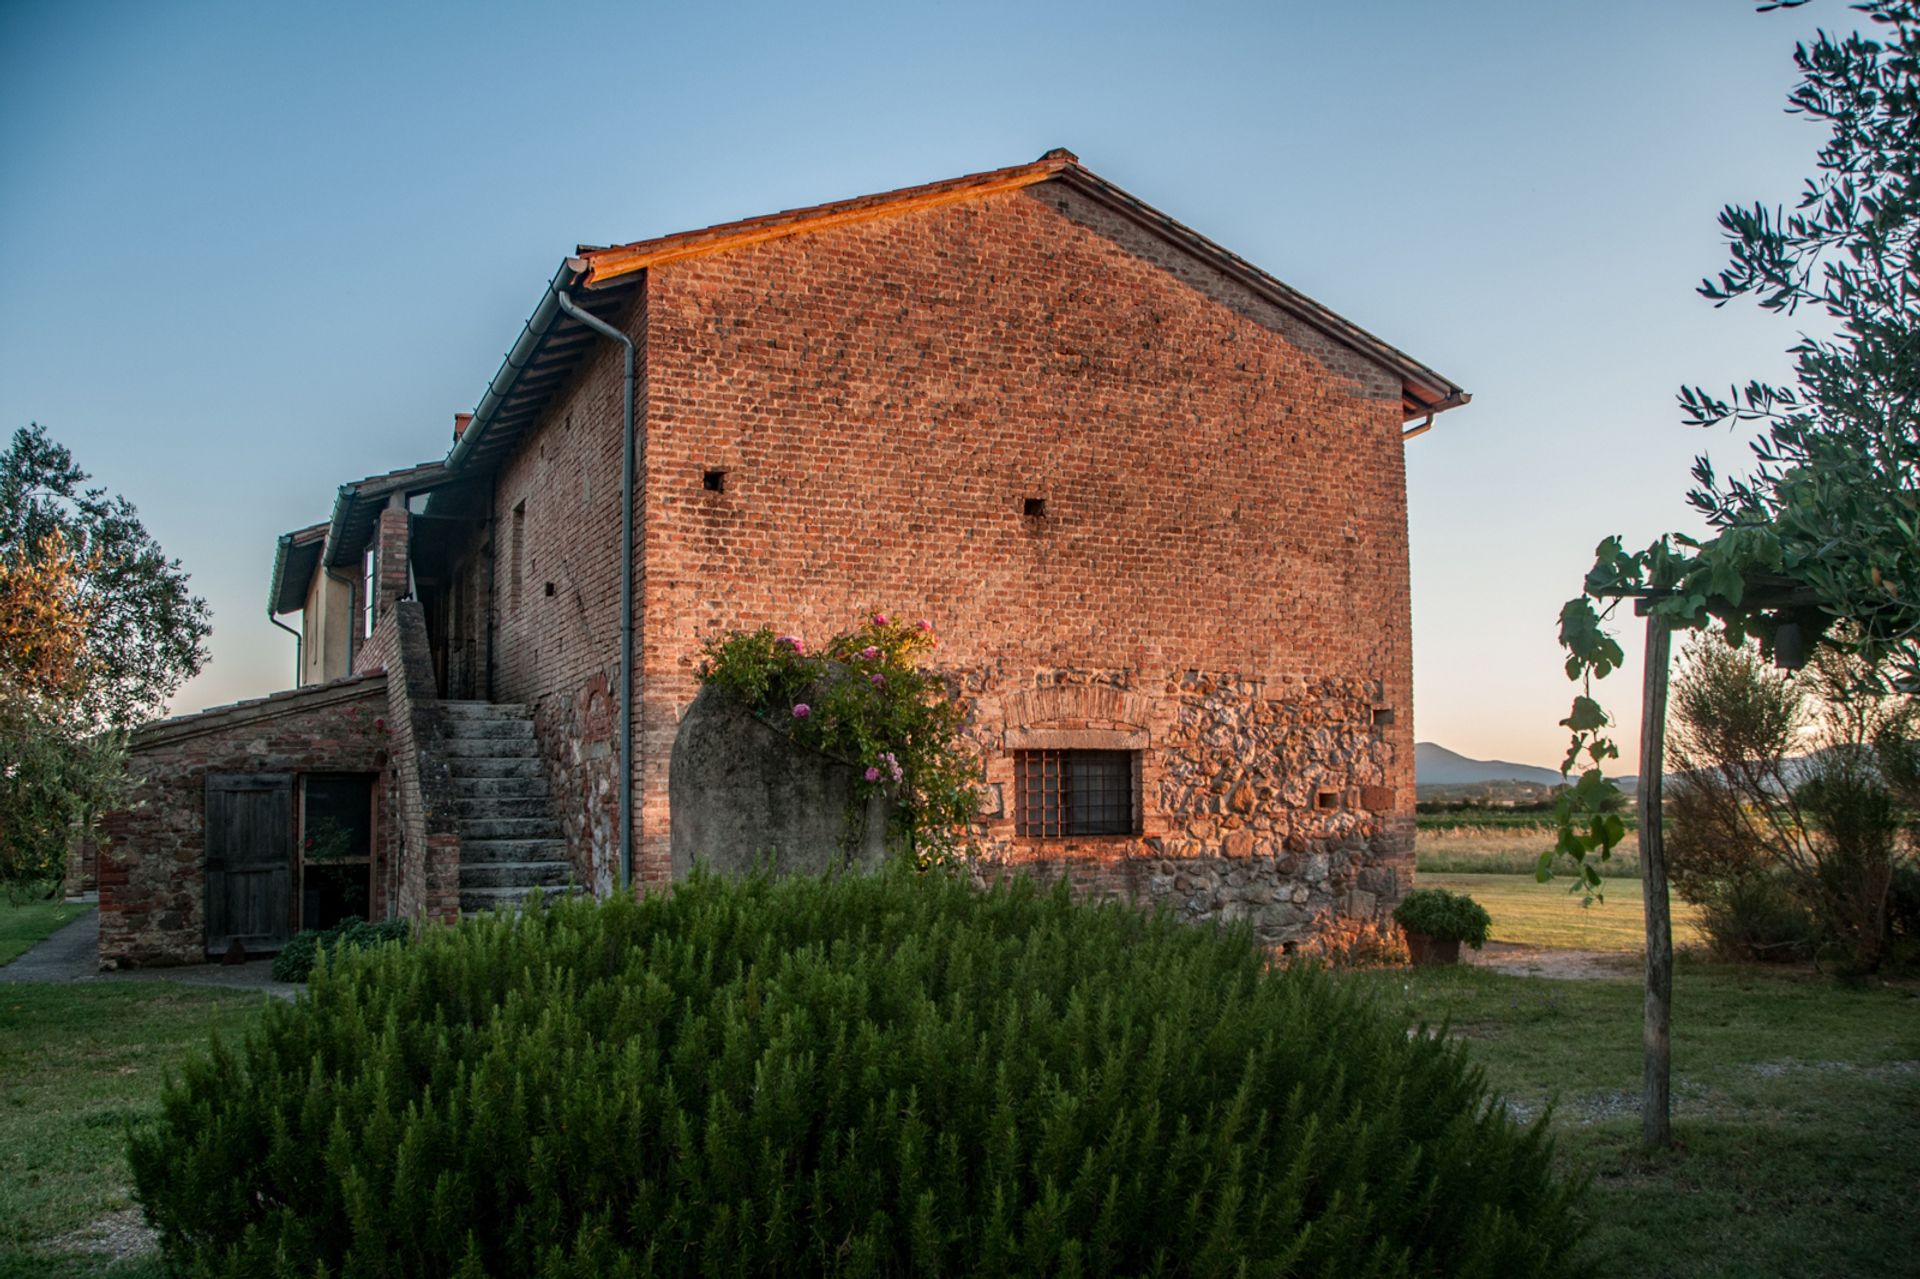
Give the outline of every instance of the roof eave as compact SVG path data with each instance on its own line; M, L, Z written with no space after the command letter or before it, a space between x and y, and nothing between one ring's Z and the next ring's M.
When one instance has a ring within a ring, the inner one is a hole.
M282 611L279 607L287 556L293 539L293 534L283 534L277 539L275 556L270 581L268 605L269 616L278 616Z
M585 275L585 264L578 258L569 257L562 262L548 283L538 303L480 399L466 428L455 441L445 460L449 473L458 473L469 463L480 444L490 432L501 405L562 312L557 301L559 293L575 286Z

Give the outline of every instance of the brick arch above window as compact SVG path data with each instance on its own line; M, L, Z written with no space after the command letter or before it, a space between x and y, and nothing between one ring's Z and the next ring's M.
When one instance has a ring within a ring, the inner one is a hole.
M1149 722L1149 703L1142 695L1104 685L1061 685L1013 693L1004 700L1004 722L1008 737L1007 748L1014 748L1013 734L1020 730L1062 730L1089 729L1096 725L1106 732L1139 731L1141 747L1145 745L1145 727Z

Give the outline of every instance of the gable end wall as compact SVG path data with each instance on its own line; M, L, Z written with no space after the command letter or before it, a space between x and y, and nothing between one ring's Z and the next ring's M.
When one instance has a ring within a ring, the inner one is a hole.
M1251 917L1275 940L1296 935L1319 909L1382 910L1410 878L1413 770L1405 492L1398 379L1086 197L1049 185L654 268L648 279L640 877L658 883L669 874L666 764L679 717L694 696L698 643L725 628L769 624L820 640L876 607L929 618L943 637L938 657L966 698L999 815L988 821L989 866L1065 870L1101 892L1172 901L1197 918ZM1029 730L1148 734L1142 765L1146 827L1140 839L1040 842L1013 837L1009 706L1058 687L1115 690L1129 709L1124 719L1066 711ZM727 471L724 493L702 488L705 469ZM1024 498L1045 498L1045 519L1022 517Z

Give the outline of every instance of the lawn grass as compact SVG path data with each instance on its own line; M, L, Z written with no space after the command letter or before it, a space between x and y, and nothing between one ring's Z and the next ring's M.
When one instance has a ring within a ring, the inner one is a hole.
M1416 874L1416 887L1437 887L1467 893L1487 909L1493 920L1492 940L1552 948L1638 954L1644 952L1643 887L1638 880L1605 880L1604 900L1582 907L1580 895L1568 893L1572 878L1563 876L1543 884L1529 875L1497 874ZM1671 900L1675 946L1703 944L1695 908L1675 899Z
M208 990L170 983L109 983L0 985L0 1279L26 1275L158 1275L157 1260L115 1264L104 1258L47 1256L44 1243L78 1230L130 1204L125 1156L125 1125L154 1108L164 1075L190 1052L204 1046L213 1030L236 1036L267 1001L261 994Z
M1911 1210L1911 1189L1920 1183L1920 999L1912 989L1848 989L1816 974L1683 962L1677 972L1673 1006L1674 1128L1680 1149L1652 1157L1640 1153L1638 1112L1642 995L1635 981L1547 981L1467 968L1353 975L1408 1024L1447 1022L1516 1113L1531 1118L1556 1101L1552 1122L1564 1168L1591 1179L1592 1257L1602 1275L1694 1278L1913 1274L1920 1265L1920 1221Z
M60 898L15 903L0 893L0 965L6 964L92 907L88 904L66 902Z

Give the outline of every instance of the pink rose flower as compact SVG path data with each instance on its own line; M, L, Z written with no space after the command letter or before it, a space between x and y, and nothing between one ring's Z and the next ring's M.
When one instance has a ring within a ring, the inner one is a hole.
M811 709L809 705L805 703L794 704L792 711L793 716L798 719L805 719L810 715Z
M869 782L877 782L881 775L880 768L870 766L865 771L865 780Z
M881 673L875 672L870 675L870 682L876 688L885 686L885 678Z
M877 626L886 626L888 623L888 617L883 613L874 613L872 617L873 624Z
M788 635L778 636L776 644L790 648L795 654L804 654L804 643L799 637Z
M878 659L879 651L877 646L869 645L862 649L859 655L862 660L871 661Z
M933 630L931 623L928 619L922 618L916 622L917 629L922 632L929 633Z

